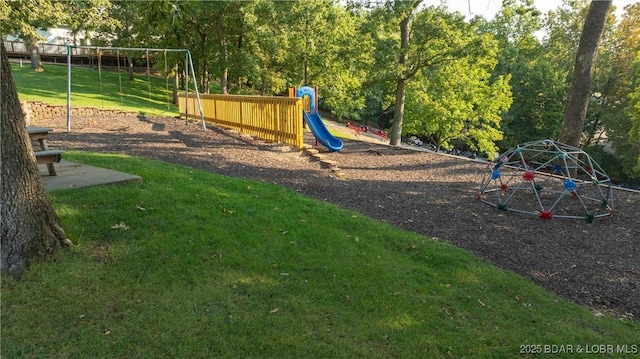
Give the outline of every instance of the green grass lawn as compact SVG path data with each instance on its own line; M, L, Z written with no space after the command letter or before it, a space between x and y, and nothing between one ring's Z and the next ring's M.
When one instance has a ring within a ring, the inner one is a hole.
M102 71L101 75L96 69L74 67L71 72L72 86L71 102L73 107L93 107L107 109L115 108L138 111L150 114L173 116L177 115L178 111L177 106L171 104L171 83L168 90L164 78L152 77L148 78L145 74L135 74L134 81L129 81L127 73L114 71ZM45 72L36 72L26 65L21 67L17 64L12 64L12 72L21 101L40 101L55 105L67 105L67 66L63 65L45 64Z
M637 321L595 316L593 312L541 289L529 279L494 267L452 245L397 229L354 212L301 196L287 188L267 183L225 177L180 166L140 158L69 151L66 159L141 175L143 183L56 191L49 196L75 247L64 250L53 259L35 263L19 282L7 277L2 277L2 358L418 358L537 357L541 355L521 355L521 349L551 350L570 345L572 353L540 357L598 357L577 352L586 345L640 345L640 326Z

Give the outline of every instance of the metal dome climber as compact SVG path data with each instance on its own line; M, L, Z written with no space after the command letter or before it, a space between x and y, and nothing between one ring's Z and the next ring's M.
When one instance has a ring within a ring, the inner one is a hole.
M613 192L611 180L596 162L585 152L572 146L550 140L539 140L518 145L498 157L489 167L481 182L477 199L501 210L536 215L543 219L559 218L582 219L591 224L595 218L613 215Z

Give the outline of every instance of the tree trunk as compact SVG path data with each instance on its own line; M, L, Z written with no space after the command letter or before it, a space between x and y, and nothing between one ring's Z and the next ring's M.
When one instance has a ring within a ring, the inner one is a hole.
M127 55L126 58L127 58L128 66L128 77L129 81L133 81L134 79L134 65L132 57L129 55Z
M221 71L220 78L221 94L228 94L228 68L229 54L227 46L227 42L224 25L224 16L221 12L217 20L217 27L219 39L219 43L221 54ZM208 91L204 93L209 93Z
M44 68L42 66L40 54L39 55L38 40L36 39L26 39L26 44L29 48L30 57L32 69L38 72L44 71Z
M220 78L221 93L224 94L228 94L228 67L224 64ZM207 89L207 93L209 93L208 88Z
M559 139L560 142L576 147L580 146L581 137L588 106L588 102L591 94L591 85L593 72L597 50L604 28L608 11L612 1L593 0L592 1L584 23L574 67L572 83Z
M400 73L397 83L395 103L394 116L390 136L390 144L398 147L401 143L402 128L407 80L404 76L408 60L408 53L410 30L410 26L412 14L412 11L409 11L400 23L400 32L401 38L400 49L401 53L399 58L398 65L400 69L399 73Z
M401 140L403 121L404 109L405 105L406 89L407 81L404 79L398 79L397 84L396 93L393 122L390 134L390 145L397 146L401 145Z
M306 14L304 24L304 28L303 37L304 35L305 48L303 56L303 86L310 86L309 79L309 54L310 40L309 23L308 14Z
M0 195L0 210L2 225L0 232L0 273L7 273L19 278L31 260L53 254L64 244L70 244L45 193L33 151L26 128L25 119L12 76L4 44L2 44L1 53L0 89L1 93L0 116L0 154L2 191Z
M205 94L209 94L210 93L209 72L209 61L205 60L202 65L202 77L201 88L200 92ZM225 82L222 94L226 94L225 90L226 88L226 82ZM222 85L222 80L221 82L221 87Z

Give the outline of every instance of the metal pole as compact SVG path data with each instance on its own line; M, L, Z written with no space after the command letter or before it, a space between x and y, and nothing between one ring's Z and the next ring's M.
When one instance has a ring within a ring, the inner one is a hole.
M150 57L149 59L150 54L149 49L146 49L147 68L148 86L148 97L150 102L152 100L151 95L151 89L150 70Z
M175 49L153 48L138 48L116 47L101 47L91 46L73 45L69 45L74 48L81 49L95 49L112 50L119 49L122 51L143 51L147 50L155 52L167 51L170 52L182 52L189 51L186 49Z
M205 124L203 109L198 89L198 87L190 51L187 49L171 49L141 48L109 47L86 46L76 45L67 45L67 62L68 67L67 92L67 131L71 132L71 62L71 53L72 49L87 49L91 50L95 49L98 53L101 49L105 50L140 51L146 51L147 55L151 51L158 52L162 51L167 52L185 52L185 66L184 70L185 78L185 114L188 121L189 113L188 101L189 97L189 69L194 79L195 91L203 127L206 131L206 122Z
M67 133L71 132L71 50L71 45L67 45Z
M189 55L187 54L189 53L185 54L184 70L185 84L185 120L187 124L189 117L189 85L189 72L188 61Z
M189 59L190 67L194 81L194 88L199 109L203 128L203 130L206 130L206 124L204 118L203 110L198 88L197 81L196 79L190 52L187 49L187 55Z

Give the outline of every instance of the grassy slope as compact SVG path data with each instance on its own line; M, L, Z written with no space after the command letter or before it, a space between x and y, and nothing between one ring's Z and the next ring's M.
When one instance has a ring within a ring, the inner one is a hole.
M286 189L273 185L222 177L177 166L135 158L69 152L65 158L139 174L146 180L142 183L118 187L101 187L55 192L49 195L76 247L62 252L54 261L35 263L21 282L2 277L2 357L238 357L515 357L523 344L561 344L574 346L592 344L632 345L640 342L638 323L594 316L591 312L544 291L527 279L492 267L463 250L410 233L399 231L355 213L302 197ZM12 67L20 98L66 104L66 68L49 65L45 73ZM101 92L96 70L74 69L74 84L82 83L73 99L73 105L102 107L103 102L119 108L118 75L104 72ZM134 108L144 112L165 111L164 80L152 81L152 93L160 108L148 111L146 78L142 78ZM110 228L123 221L129 230Z
M271 184L224 177L174 165L129 157L71 152L65 158L137 174L145 178L142 183L123 186L108 186L52 192L49 197L76 247L62 252L54 261L36 263L20 282L2 278L2 357L80 358L119 357L155 358L262 357L369 357L519 357L521 345L536 344L578 345L597 344L639 344L639 323L594 316L592 312L547 292L521 276L491 266L463 250L368 219L359 214L301 196L288 189ZM111 228L122 222L129 230Z
M164 79L154 77L149 78L143 74L136 74L133 81L129 81L127 73L121 73L120 77L116 71L102 71L101 77L97 70L85 68L72 68L72 106L85 106L109 109L118 108L138 111L151 114L172 116L177 115L177 107L170 104L171 88L167 89ZM16 64L12 64L12 72L21 101L41 101L56 105L67 105L67 67L62 65L45 64L45 72L35 72L28 66L21 67Z

